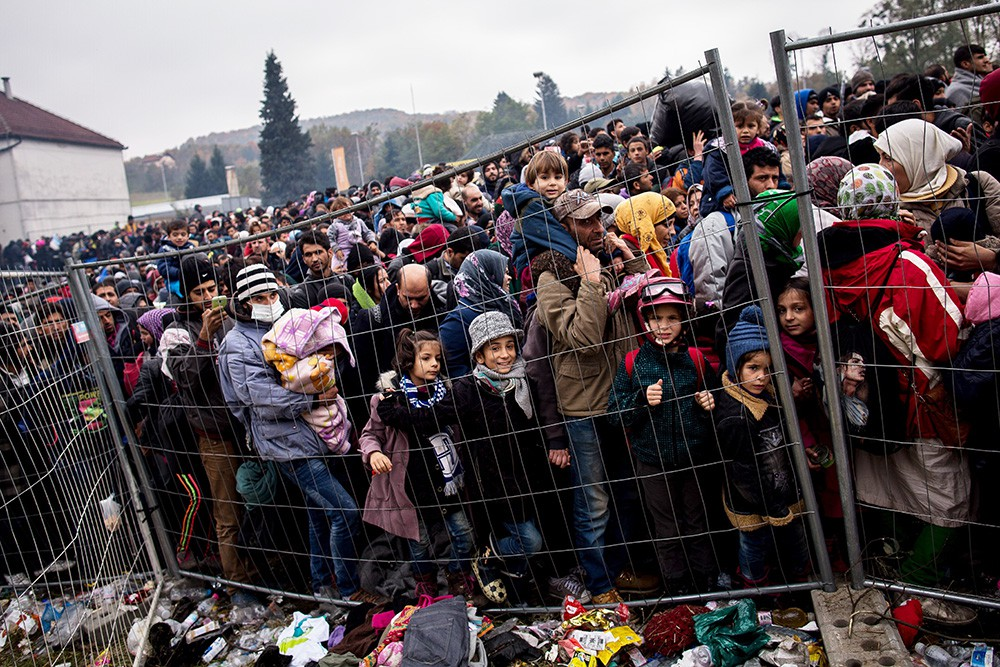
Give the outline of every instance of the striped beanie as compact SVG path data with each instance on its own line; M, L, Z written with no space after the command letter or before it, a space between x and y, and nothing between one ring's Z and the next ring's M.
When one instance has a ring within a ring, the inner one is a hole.
M236 276L235 294L237 302L242 303L259 294L277 291L279 286L273 273L264 264L252 264L242 269Z

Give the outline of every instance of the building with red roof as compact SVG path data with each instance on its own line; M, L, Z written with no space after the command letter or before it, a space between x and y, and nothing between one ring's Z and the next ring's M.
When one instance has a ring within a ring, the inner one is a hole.
M0 242L5 244L12 239L37 239L41 237L110 228L118 224L124 225L131 211L121 143L13 96L10 80L4 76L0 102Z

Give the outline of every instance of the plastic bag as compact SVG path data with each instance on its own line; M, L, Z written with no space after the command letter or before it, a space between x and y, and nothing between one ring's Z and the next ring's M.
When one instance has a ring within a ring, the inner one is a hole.
M694 617L695 634L698 641L710 648L713 662L716 667L734 667L742 664L759 653L768 642L768 634L759 626L755 604L750 599L741 599L731 606L725 607Z
M112 494L100 501L101 510L105 526L109 532L113 532L117 530L121 523L121 505L115 499L114 494Z

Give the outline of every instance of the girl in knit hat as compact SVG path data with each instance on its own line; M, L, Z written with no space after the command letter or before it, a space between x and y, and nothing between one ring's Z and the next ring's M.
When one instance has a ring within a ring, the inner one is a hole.
M805 507L794 476L789 449L783 430L783 413L775 398L770 376L771 357L762 312L758 306L748 306L741 312L739 320L729 334L726 350L726 370L722 377L723 388L713 413L719 442L726 460L725 509L730 522L739 532L739 575L749 587L801 579L810 571L810 555L803 524L799 516ZM771 563L777 564L780 574L776 581L770 575ZM780 545L778 560L772 558L776 545Z
M474 575L489 601L499 604L506 602L507 590L499 572L506 574L516 596L521 600L528 589L529 558L542 549L542 539L536 520L535 492L541 488L548 473L546 463L547 451L536 408L537 394L528 378L526 363L519 350L523 332L514 325L507 313L491 310L476 316L470 323L472 373L456 381L454 387L455 402L475 478L489 517L485 547L474 562ZM563 450L568 447L564 437L562 443L551 441L548 446Z

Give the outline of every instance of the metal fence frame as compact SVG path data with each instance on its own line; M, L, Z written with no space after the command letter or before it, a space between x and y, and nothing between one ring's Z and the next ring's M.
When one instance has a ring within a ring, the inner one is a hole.
M737 597L749 594L766 594L822 588L832 591L834 582L806 456L800 444L802 439L791 397L791 386L780 355L775 355L776 381L789 423L790 440L797 476L806 505L806 528L818 566L813 581L766 586L755 589L739 589L698 596L662 597L631 601L635 605L654 605L669 600L680 602ZM716 49L705 53L706 63L676 78L659 83L622 100L560 126L540 133L503 151L475 159L442 175L461 173L474 166L481 166L502 156L549 139L620 110L656 96L680 84L709 77L716 99L719 126L727 145L736 145L735 127L731 114L726 113L729 103L724 83L723 66ZM143 523L147 546L153 552L158 544L164 561L156 561L161 572L164 565L173 574L178 574L176 564L169 556L172 551L154 495L124 412L125 399L114 376L107 342L99 335L91 337L103 376L101 389L109 404L113 404L116 427L132 452L132 463L138 470L140 484L153 525L152 531ZM74 296L80 295L78 307L90 331L101 331L96 311L89 297L85 269L119 263L124 260L107 260L94 263L67 262L67 267ZM771 302L760 241L756 234L749 234L755 288L765 306ZM740 203L743 221L752 221L749 193L741 161L738 155L726 157ZM313 595L292 593L228 580L224 577L185 571L183 575L191 578L268 594L278 594L301 599L322 599ZM378 204L408 193L419 185L394 190L378 198L283 228L287 230L306 228L332 217ZM773 349L780 349L777 320L773 308L765 307L768 336ZM221 242L188 251L144 256L145 262L166 256L189 254L227 245L231 242ZM561 609L554 605L518 609L524 612L553 612ZM250 236L240 242L270 237L274 231ZM122 451L122 467L129 467ZM339 600L327 600L336 604L352 604ZM138 499L139 490L133 486L132 490Z
M914 29L945 22L957 21L1000 12L1000 4L995 3L937 14L887 25L875 26L789 42L783 29L770 33L771 47L791 159L795 194L799 199L798 214L802 230L814 229L810 191L806 174L805 151L799 139L801 130L795 104L790 54L801 50ZM974 596L961 595L913 585L904 585L867 576L864 571L852 469L845 463L851 460L837 386L827 381L824 385L825 398L830 411L831 434L843 511L850 569L849 573L851 586L856 589L868 586L904 594L911 593L963 603L1000 608L1000 602ZM817 341L824 377L836 377L833 340L821 271L813 270L807 273L816 321ZM803 247L807 264L812 267L821 266L816 234L802 233Z

